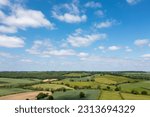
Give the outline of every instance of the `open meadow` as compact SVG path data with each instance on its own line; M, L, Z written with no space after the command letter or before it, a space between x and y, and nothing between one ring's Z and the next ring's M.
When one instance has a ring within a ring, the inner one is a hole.
M145 77L143 71L140 75L139 71L138 73L126 72L57 72L11 72L0 72L0 100L14 99L18 99L22 100L29 99L33 100L37 99L50 100L101 100L150 100L150 82L149 73L145 72Z

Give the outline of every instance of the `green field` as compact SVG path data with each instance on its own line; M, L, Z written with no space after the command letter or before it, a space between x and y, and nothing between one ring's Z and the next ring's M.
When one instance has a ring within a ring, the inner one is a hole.
M85 89L81 90L75 90L63 92L55 92L53 95L54 99L59 100L81 100L79 99L86 100L94 100L98 99L98 98L100 91L101 90L90 90ZM80 92L84 92L85 93L85 97L84 98L80 98L79 95Z
M36 84L38 85L33 85L32 88L35 89L48 90L56 90L64 88L68 90L69 90L73 89L64 85L52 84Z
M90 75L89 73L66 73L68 74L64 74L63 76L68 77L78 77L76 78L81 77L82 77Z
M22 79L8 78L0 78L0 87L7 86L15 86L27 84L31 84L40 82L42 80L36 79Z
M133 74L130 76L123 76L124 72L99 72L101 73L95 72L57 72L49 72L16 72L8 72L4 72L0 73L0 96L1 96L20 93L24 92L28 92L33 91L31 92L42 91L47 91L51 93L55 100L69 100L67 99L73 100L93 100L97 99L102 100L123 100L121 99L130 100L143 100L147 99L150 100L150 80L147 80L148 76L149 73L145 73L125 72L127 74ZM85 95L86 96L82 98L81 99L79 95L82 91ZM138 78L133 78L132 79L133 75L137 74ZM139 76L143 76L140 79ZM57 79L58 80L53 80L53 79ZM12 75L12 77L8 76ZM6 79L5 77L1 76L6 76ZM28 76L32 76L32 78L30 77ZM48 78L48 82L46 81ZM145 76L143 75L146 74Z
M86 82L75 82L74 80L74 82L63 80L64 81L60 81L52 82L58 84L62 84L72 87L72 88L77 87L81 88L88 87L95 88L100 84L96 82L90 82L92 81Z
M150 96L142 95L137 95L126 93L121 93L121 94L124 98L126 100L150 100Z
M100 83L103 84L114 84L121 83L130 82L134 82L135 80L124 77L120 76L108 75L101 76L97 75L95 77L95 81Z
M125 92L129 92L129 93L133 90L135 90L139 92L140 93L142 91L147 91L150 95L150 81L142 81L140 82L134 83L122 84L118 86L120 86L122 91Z
M99 99L102 100L121 100L123 98L120 97L119 92L109 91L103 91Z
M0 88L0 96L3 96L13 94L25 92L27 92L32 91L28 89L14 88Z

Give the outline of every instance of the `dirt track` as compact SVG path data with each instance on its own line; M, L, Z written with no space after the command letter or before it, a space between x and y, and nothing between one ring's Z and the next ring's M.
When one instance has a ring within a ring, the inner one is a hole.
M25 99L35 100L37 95L42 92L45 93L49 93L47 94L51 95L51 92L43 91L37 91L35 92L31 92L21 93L9 95L0 97L0 100L27 100Z

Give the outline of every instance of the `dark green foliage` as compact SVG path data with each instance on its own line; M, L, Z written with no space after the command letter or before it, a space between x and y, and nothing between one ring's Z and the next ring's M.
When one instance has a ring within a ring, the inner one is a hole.
M107 86L107 89L110 90L110 86Z
M84 98L85 97L85 93L84 92L80 92L79 96L80 98Z
M54 100L53 96L49 95L47 98L47 100Z
M116 86L115 91L119 91L121 90L117 87Z
M43 93L40 93L36 96L37 100L45 99L43 98L48 97L48 94Z
M131 93L134 94L139 94L139 92L135 90L132 90Z
M141 94L143 95L147 95L149 93L146 91L142 91Z
M58 72L52 71L50 72L0 72L0 77L11 78L28 78L33 79L31 78L42 79L48 79L46 78L50 79L53 78L51 79L57 78L58 79L62 79L66 77L62 76L67 72Z

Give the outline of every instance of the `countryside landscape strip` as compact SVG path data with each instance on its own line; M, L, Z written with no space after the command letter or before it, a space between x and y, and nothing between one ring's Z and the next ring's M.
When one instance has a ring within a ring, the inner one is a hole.
M43 100L99 100L134 100L149 100L150 98L150 73L148 72L93 72L83 72L85 71L77 72L66 72L61 71L63 72L0 72L0 100L12 100L16 99L23 100L34 100L38 99Z

